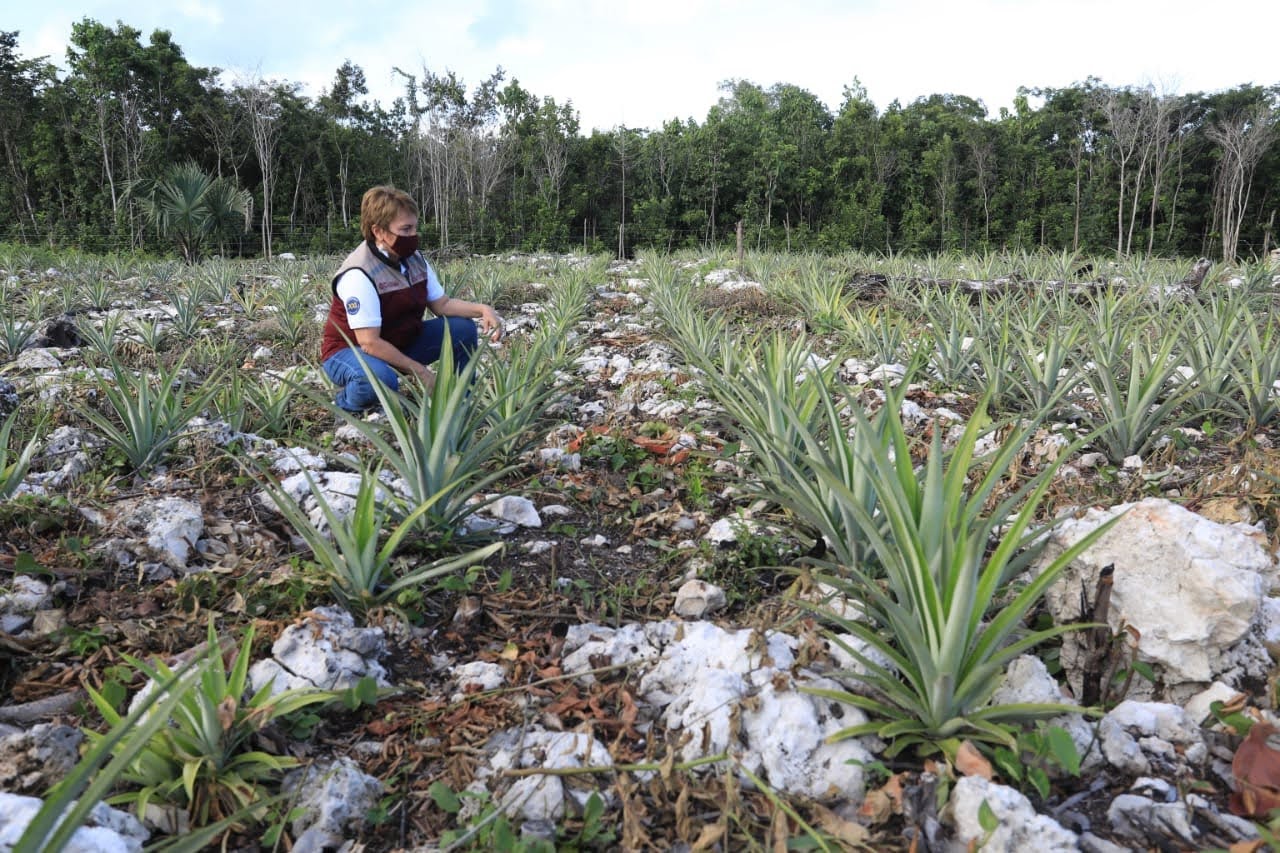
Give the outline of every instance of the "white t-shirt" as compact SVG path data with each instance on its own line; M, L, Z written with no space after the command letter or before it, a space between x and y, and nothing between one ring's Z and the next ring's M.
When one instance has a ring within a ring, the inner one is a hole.
M346 318L350 328L381 328L382 322L378 293L371 279L361 269L349 269L339 278L336 285L336 293L346 309ZM434 268L427 262L427 301L431 302L445 295ZM405 266L401 264L401 273L405 272Z

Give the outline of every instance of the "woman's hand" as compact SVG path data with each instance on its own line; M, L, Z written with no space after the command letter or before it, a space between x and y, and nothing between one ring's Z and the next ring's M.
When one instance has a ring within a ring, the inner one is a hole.
M503 334L503 321L490 305L479 305L480 314L479 319L481 332L487 335L492 342L498 342Z
M436 373L424 364L417 363L412 372L421 380L425 388L429 391L433 390L436 380Z

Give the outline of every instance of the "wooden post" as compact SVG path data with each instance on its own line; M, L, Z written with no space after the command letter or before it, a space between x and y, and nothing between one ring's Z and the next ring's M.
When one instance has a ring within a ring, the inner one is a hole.
M625 259L625 224L620 223L618 229L618 237L617 258L620 260Z
M744 262L744 246L743 223L742 219L737 221L736 228L736 238L737 260L738 269L741 270Z

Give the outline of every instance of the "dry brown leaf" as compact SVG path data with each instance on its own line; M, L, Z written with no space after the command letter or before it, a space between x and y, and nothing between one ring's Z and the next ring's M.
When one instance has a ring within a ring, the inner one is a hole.
M890 819L894 813L893 802L888 794L882 788L868 792L859 808L859 815L871 825L877 825Z
M691 853L698 853L709 850L718 845L725 834L726 830L725 826L718 824L710 824L703 827L698 837L694 842L691 848Z
M772 847L774 853L786 853L790 836L790 828L787 816L781 808L774 808L771 825Z
M1265 847L1265 841L1261 839L1252 839L1235 842L1227 848L1229 853L1257 853Z
M992 765L970 741L964 740L957 751L955 765L957 771L964 776L979 776L988 781L993 781L994 771Z
M1280 808L1280 729L1266 723L1257 723L1251 728L1248 736L1238 747L1232 763L1232 771L1236 787L1229 800L1229 807L1234 814L1247 817L1264 818L1275 808Z
M675 756L675 751L671 749L659 766L659 774L663 781L667 786L671 785L674 776Z
M824 806L815 803L813 809L819 828L834 838L849 845L857 845L866 843L870 834L866 827L856 822L847 820Z
M237 701L235 697L227 696L219 704L217 708L217 714L220 725L223 731L229 730L234 723L237 706Z

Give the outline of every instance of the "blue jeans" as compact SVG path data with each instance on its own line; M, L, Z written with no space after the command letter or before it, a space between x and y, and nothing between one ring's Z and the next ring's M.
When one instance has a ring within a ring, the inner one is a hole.
M359 413L377 406L379 401L368 375L359 363L362 357L370 373L380 382L394 392L399 392L399 372L385 361L349 348L345 348L331 355L323 364L324 372L340 389L336 397L337 406L349 412ZM422 364L432 364L440 358L447 321L451 339L455 371L462 371L477 346L478 336L476 327L472 319L455 317L437 318L423 322L421 331L416 339L401 352Z

